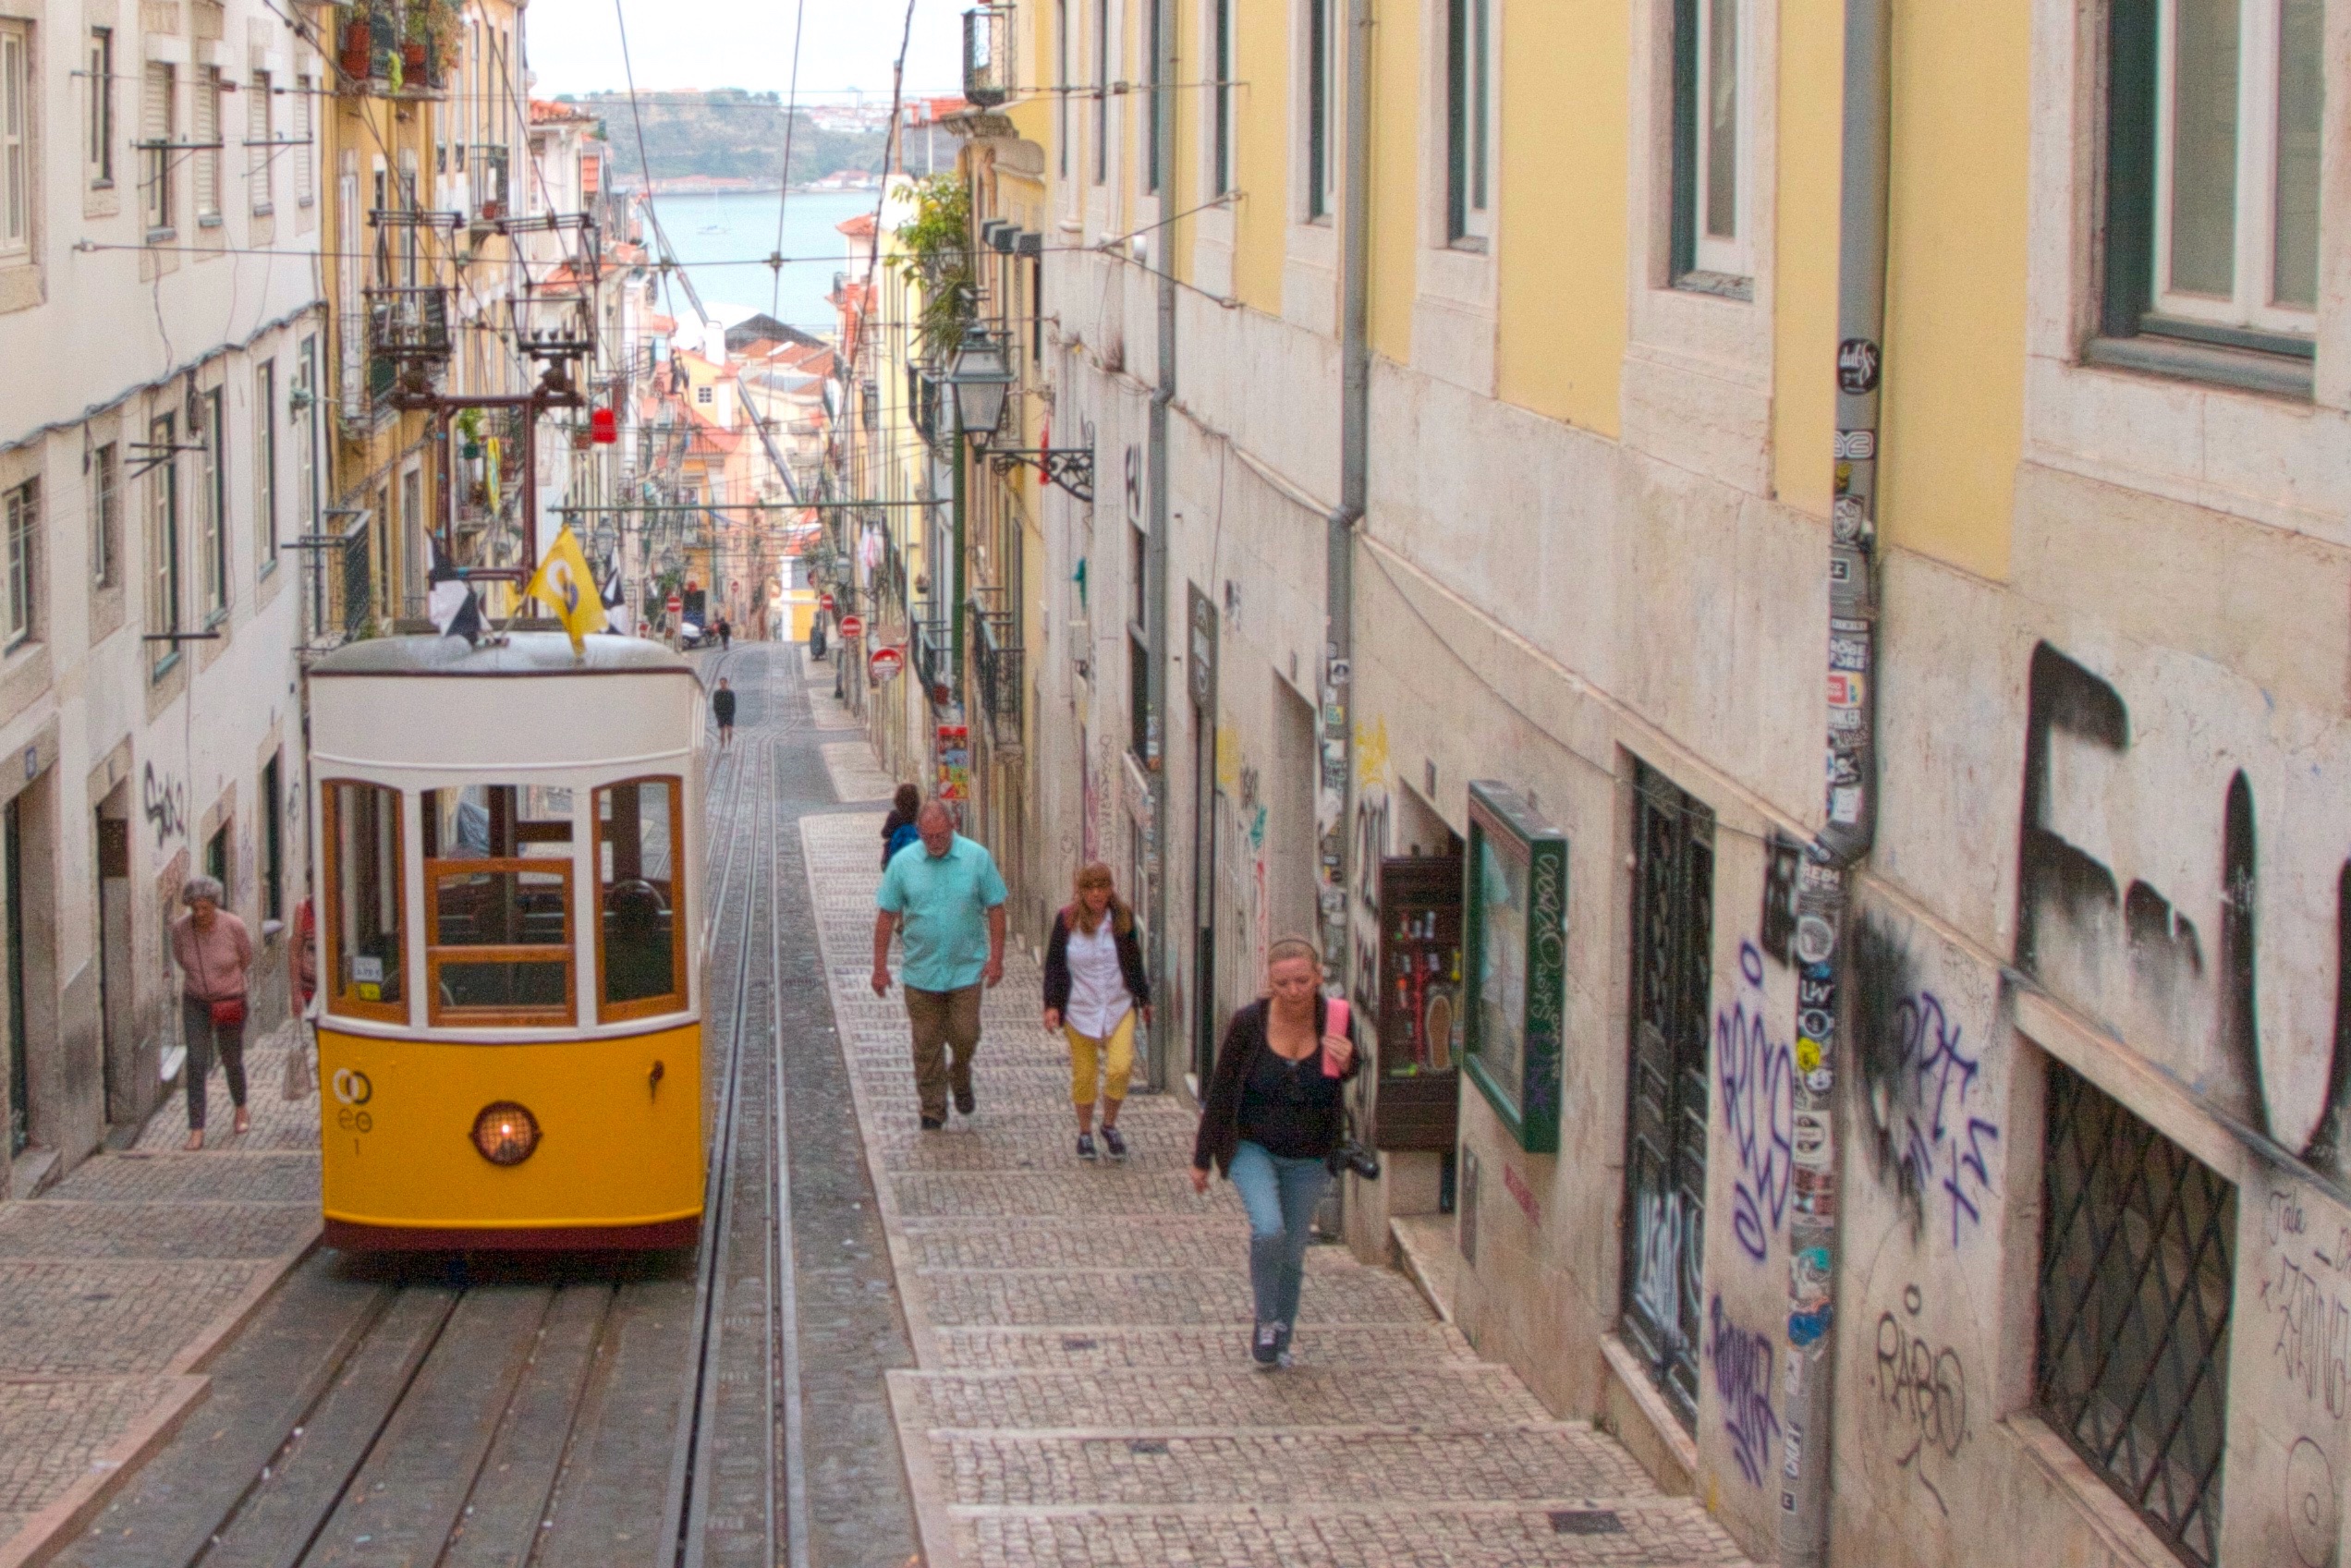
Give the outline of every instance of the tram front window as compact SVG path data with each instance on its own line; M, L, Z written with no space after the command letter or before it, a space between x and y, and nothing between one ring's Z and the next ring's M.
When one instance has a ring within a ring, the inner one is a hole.
M571 1022L574 1016L570 915L572 790L555 786L475 784L424 792L422 820L432 1009L434 1022L526 1025Z
M676 829L680 818L681 782L673 776L629 781L596 790L603 1018L623 1019L675 1011L684 1006L683 929L676 907Z
M323 785L324 833L327 842L325 950L330 955L328 1010L335 1014L404 1021L400 795L396 790L366 784L329 781Z

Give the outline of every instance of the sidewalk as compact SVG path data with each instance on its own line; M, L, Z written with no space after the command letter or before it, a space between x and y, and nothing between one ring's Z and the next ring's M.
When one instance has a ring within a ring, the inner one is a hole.
M41 1560L60 1539L83 1528L116 1482L202 1402L209 1382L200 1370L313 1242L319 1228L318 1100L280 1098L290 1027L253 1044L247 1052L252 1129L244 1138L228 1136L231 1114L224 1084L213 1082L212 1143L200 1154L182 1153L186 1114L178 1092L155 1112L132 1149L96 1154L36 1198L0 1205L0 1568Z
M833 1001L919 1369L891 1374L891 1392L926 1555L933 1568L1101 1564L1282 1564L1285 1568L1505 1564L1739 1564L1739 1552L1692 1499L1663 1496L1625 1450L1584 1423L1555 1421L1508 1369L1481 1362L1399 1273L1361 1265L1335 1246L1311 1254L1292 1370L1267 1376L1249 1362L1245 1219L1228 1183L1196 1199L1187 1185L1193 1118L1166 1096L1137 1096L1120 1119L1135 1153L1129 1164L1087 1167L1074 1158L1065 1053L1042 1032L1037 964L1017 956L987 1002L975 1083L980 1114L929 1136L919 1132L900 995L877 1002L869 986L876 815L809 818L801 825Z

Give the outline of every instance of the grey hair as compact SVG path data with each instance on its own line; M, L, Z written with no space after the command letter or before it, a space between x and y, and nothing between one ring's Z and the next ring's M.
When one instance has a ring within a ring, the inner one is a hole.
M210 901L217 906L225 903L225 891L219 880L208 875L197 875L188 879L183 885L180 899L183 905L191 906L200 901Z

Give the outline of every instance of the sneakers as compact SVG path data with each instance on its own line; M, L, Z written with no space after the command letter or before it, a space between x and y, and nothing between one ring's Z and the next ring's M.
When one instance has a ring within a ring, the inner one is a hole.
M943 1115L936 1117L924 1113L920 1118L921 1131L932 1132L942 1130L945 1127L945 1119Z
M1127 1143L1119 1130L1113 1126L1105 1126L1100 1129L1103 1146L1110 1159L1115 1161L1126 1161L1128 1152Z
M956 1111L966 1117L975 1114L976 1100L972 1088L967 1086L956 1091L954 1098Z
M1090 1162L1097 1160L1097 1150L1094 1136L1090 1132L1082 1132L1077 1136L1076 1145L1078 1157L1083 1161Z
M1278 1368L1285 1332L1281 1324L1258 1324L1252 1346L1252 1356L1261 1370L1272 1371Z
M1288 1369L1296 1364L1291 1348L1292 1330L1290 1324L1283 1323L1274 1326L1278 1334L1276 1356L1276 1364L1280 1368Z

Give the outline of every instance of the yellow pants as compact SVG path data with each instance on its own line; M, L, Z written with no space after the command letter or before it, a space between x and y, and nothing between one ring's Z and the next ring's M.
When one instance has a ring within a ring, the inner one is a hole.
M1136 1011L1131 1005L1105 1040L1087 1036L1066 1025L1064 1030L1072 1052L1072 1096L1076 1106L1091 1109L1096 1100L1099 1072L1106 1080L1100 1085L1103 1095L1111 1102L1121 1101L1127 1096L1133 1065L1133 1045Z

